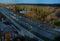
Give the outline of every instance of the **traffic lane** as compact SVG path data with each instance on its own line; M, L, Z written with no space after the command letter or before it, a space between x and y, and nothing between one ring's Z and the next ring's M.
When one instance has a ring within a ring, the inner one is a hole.
M46 30L45 26L43 30ZM35 27L37 27L37 25L34 25ZM51 30L49 30L48 32L51 32ZM31 23L30 23L31 26ZM55 31L53 33L55 32L56 33ZM28 24L29 22L27 24ZM22 19L21 19L22 20ZM26 22L27 22L27 21ZM33 25L33 24L32 25ZM40 28L41 29L41 28Z
M41 30L38 31L38 30L32 27L32 28L30 27L29 27L31 30L31 32L33 28L34 29L33 31L39 33L39 34L49 38L52 39L55 37L54 35L47 33ZM21 21L20 21L19 22L24 24L25 26L25 23ZM45 35L42 34L46 33L45 34Z
M19 28L20 28L20 27L19 26ZM22 28L23 28L23 27L22 26ZM26 34L27 34L27 33L26 32Z
M47 28L43 25L39 27L35 24L34 24L27 20L21 17L17 17L20 19L17 19L23 22L23 24L28 25L31 27L37 28L36 27L39 29L41 29L45 31L49 32L53 34L58 34L56 35L60 34L60 33L56 31L49 28ZM24 22L25 22L25 23L24 24Z
M38 25L34 24L27 20L21 17L21 19L19 16L19 20L25 22L27 26L28 25L29 25L35 28L36 27L40 29L44 30L53 34L60 34L59 32L54 30L50 28L48 28L45 26L43 26L48 24L41 25L40 28Z

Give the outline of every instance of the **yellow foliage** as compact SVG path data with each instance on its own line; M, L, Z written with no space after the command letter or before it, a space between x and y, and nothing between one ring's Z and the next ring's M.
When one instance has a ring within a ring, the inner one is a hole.
M25 15L29 17L34 17L35 13L34 12L30 13L31 12L25 12Z
M47 15L51 13L52 13L52 12L54 9L54 7L49 6L51 7L47 6L49 7L46 6L41 6L29 5L19 5L21 6L17 6L20 10L24 10L22 9L27 8L32 11L32 13L28 12L25 12L25 15L29 17L35 17L35 16L39 18L44 17L42 16ZM60 9L57 9L56 12L59 11L60 11ZM54 11L54 13L55 13L55 12ZM37 13L37 14L36 15L36 13Z

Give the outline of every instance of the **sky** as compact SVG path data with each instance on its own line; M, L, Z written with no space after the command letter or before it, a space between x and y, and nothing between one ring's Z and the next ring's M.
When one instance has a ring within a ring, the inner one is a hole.
M7 3L11 4L18 3L30 3L35 4L40 3L49 4L53 4L57 3L58 4L59 3L60 5L60 0L0 0L0 4L1 3L9 4Z

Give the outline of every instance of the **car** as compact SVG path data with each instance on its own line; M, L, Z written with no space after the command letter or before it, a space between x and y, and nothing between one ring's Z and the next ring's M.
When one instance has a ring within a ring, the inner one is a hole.
M60 26L59 28L58 28L53 29L60 32Z

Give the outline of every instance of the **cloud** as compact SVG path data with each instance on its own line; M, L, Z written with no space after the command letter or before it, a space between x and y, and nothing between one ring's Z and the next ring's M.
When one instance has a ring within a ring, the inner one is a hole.
M0 3L44 3L51 4L56 3L60 3L60 0L0 0Z
M16 3L16 0L0 0L0 3Z

